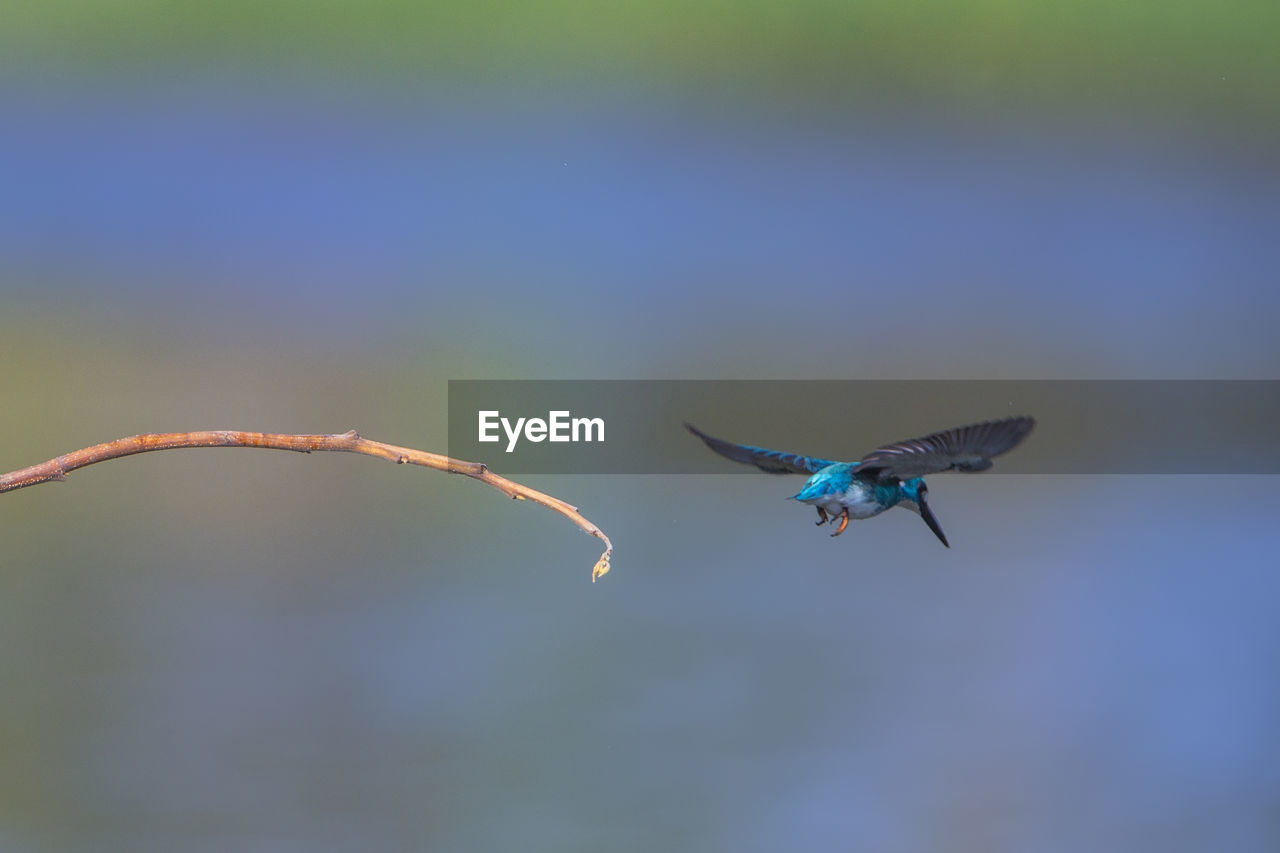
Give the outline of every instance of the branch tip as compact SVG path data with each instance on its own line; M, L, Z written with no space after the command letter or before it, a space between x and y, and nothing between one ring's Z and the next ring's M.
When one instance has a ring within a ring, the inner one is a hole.
M605 551L593 567L591 577L592 583L610 571L611 548Z

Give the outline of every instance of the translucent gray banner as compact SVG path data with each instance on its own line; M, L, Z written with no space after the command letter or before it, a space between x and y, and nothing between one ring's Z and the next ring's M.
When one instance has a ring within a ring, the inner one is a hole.
M1280 474L1280 381L1159 380L773 381L718 380L696 381L476 381L449 381L449 455L487 463L504 474L670 474L754 472L716 455L681 426L688 421L705 432L731 441L838 460L855 460L880 445L978 421L1018 414L1033 415L1039 424L1024 444L997 462L996 474Z

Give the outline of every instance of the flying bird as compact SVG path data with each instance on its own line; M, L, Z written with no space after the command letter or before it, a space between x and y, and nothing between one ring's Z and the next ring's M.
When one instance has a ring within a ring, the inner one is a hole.
M833 537L843 533L850 519L868 519L898 505L918 513L944 546L951 547L927 501L926 475L952 470L971 473L991 469L993 459L1017 447L1036 425L1033 417L1015 416L959 427L883 446L852 462L840 462L734 443L708 435L687 422L683 425L716 453L735 461L754 465L767 473L812 475L793 499L815 506L819 517L818 524L839 522Z

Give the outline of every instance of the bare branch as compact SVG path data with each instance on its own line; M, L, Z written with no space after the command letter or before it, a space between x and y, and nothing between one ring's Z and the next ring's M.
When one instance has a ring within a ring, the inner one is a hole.
M517 500L528 500L546 507L566 517L584 531L604 541L606 548L592 570L592 582L609 571L613 545L602 530L579 513L576 506L493 473L482 463L457 460L447 456L365 439L354 430L341 434L305 435L216 430L181 433L157 433L137 435L77 450L37 465L0 475L0 493L52 481L63 481L69 472L99 462L140 453L169 449L203 447L248 447L285 450L308 453L315 451L342 451L371 456L402 464L411 464L462 475L481 481Z

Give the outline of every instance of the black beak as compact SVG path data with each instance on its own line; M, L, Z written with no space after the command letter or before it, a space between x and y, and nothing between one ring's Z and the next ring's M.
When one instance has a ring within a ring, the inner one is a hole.
M934 533L944 546L950 548L949 543L938 522L928 505L927 500L927 488L922 484L918 492L918 504L921 516L930 529Z

